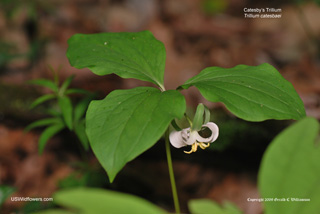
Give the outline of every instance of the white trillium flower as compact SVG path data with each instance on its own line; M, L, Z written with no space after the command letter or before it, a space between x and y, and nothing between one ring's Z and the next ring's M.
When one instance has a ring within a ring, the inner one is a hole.
M192 149L188 152L185 151L185 153L189 154L193 152L197 151L198 146L202 149L209 147L210 143L214 142L218 137L219 133L219 129L217 125L213 122L209 122L203 125L202 124L202 128L207 128L211 131L211 135L208 137L202 137L199 133L199 132L195 130L191 130L191 128L187 128L180 131L175 131L171 132L169 138L171 143L173 147L179 148L190 145L192 146Z

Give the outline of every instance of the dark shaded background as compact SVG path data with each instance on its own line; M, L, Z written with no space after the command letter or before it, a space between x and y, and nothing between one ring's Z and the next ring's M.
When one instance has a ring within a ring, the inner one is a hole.
M1 0L0 9L0 184L13 185L17 190L12 196L33 197L49 197L59 187L70 187L75 182L61 181L75 172L75 177L80 180L85 176L90 177L85 185L108 188L134 194L145 198L168 210L173 209L169 179L166 166L164 146L162 141L125 167L113 184L109 184L93 155L89 153L88 166L80 166L76 164L81 158L73 135L66 130L50 140L42 156L37 155L37 141L42 129L23 134L23 130L26 125L44 116L41 108L30 111L27 106L38 96L49 92L26 84L27 80L39 78L53 78L48 65L59 71L60 78L64 79L73 74L77 74L71 86L99 92L101 99L114 89L135 87L150 84L139 80L122 79L114 75L102 77L96 76L86 69L79 70L71 67L65 54L68 47L67 41L74 33L89 33L149 30L161 41L165 44L167 55L165 78L166 89L173 89L208 66L232 67L239 64L256 65L267 62L276 67L286 79L292 83L304 102L309 116L320 118L319 104L320 100L319 40L320 36L320 8L313 3L295 4L291 1L209 0L108 0L74 0L70 1L54 0L41 1ZM186 155L180 150L173 149L174 166L179 194L183 209L187 211L186 203L191 198L210 198L219 202L230 201L239 206L245 213L252 214L263 213L261 204L247 202L248 197L255 198L260 197L256 185L256 179L261 157L268 144L290 121L269 121L261 123L250 123L239 120L226 111L223 105L206 102L193 87L184 92L191 110L201 101L211 108L216 122L220 128L220 136L213 148L190 155ZM282 8L282 19L245 19L243 11L245 7L256 8ZM25 203L13 202L9 199L3 208L3 214L17 210L38 209L39 205L29 205L27 209Z

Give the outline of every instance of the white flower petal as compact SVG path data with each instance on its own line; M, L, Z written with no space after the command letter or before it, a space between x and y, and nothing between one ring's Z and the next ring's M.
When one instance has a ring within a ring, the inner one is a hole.
M170 134L169 139L171 144L176 148L180 148L184 146L186 146L186 145L182 137L182 133L183 129L182 131L172 131Z
M189 145L191 145L196 142L196 138L198 137L198 133L196 131L196 135L194 132L190 132L190 128L187 128L180 131L175 131L171 132L169 138L170 142L174 147L179 148Z
M212 133L210 137L206 138L201 137L197 132L198 136L196 139L198 142L211 143L215 141L218 137L219 133L219 129L217 125L216 124L212 122L208 122L208 123L203 125L202 127L206 127L209 128Z

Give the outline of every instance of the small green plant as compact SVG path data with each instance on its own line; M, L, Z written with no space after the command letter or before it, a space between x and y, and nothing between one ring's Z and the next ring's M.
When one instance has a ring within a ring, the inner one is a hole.
M16 189L13 187L4 185L0 185L0 210L1 208L1 207L6 200L11 194L15 192Z
M48 108L47 111L51 117L39 120L34 122L27 126L25 130L28 131L37 127L46 126L48 127L44 130L39 139L39 153L42 153L47 142L50 138L59 132L66 128L75 133L82 145L85 150L89 150L89 145L87 136L85 132L85 121L84 117L89 103L93 99L94 95L86 90L73 88L68 88L73 80L74 76L68 77L59 87L59 80L56 74L54 81L46 79L40 79L29 81L30 84L38 85L43 86L51 90L51 93L43 95L35 100L30 106L31 110L32 109L45 102L51 100L55 100L57 105L55 107L57 108ZM69 96L76 93L85 94L86 96L73 107L71 100Z

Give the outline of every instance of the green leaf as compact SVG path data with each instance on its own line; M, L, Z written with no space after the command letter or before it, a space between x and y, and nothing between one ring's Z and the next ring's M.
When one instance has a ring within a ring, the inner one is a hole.
M210 67L205 69L199 74L185 82L185 84L179 87L186 89L192 86L197 87L203 96L208 100L212 102L223 102L227 108L227 109L240 118L250 121L261 121L269 119L295 119L297 120L305 116L305 112L303 103L290 82L286 81L276 69L268 64L267 63L257 66L253 66L239 65L233 68Z
M64 124L55 124L45 129L41 135L39 139L39 144L38 146L39 154L42 154L45 146L48 140L53 136L59 132L63 129L65 128Z
M70 85L75 76L73 75L69 77L63 82L63 83L59 91L60 95L64 95L65 93L65 92Z
M30 105L30 109L32 109L39 105L40 104L44 103L44 102L55 98L57 97L53 94L47 94L45 95L44 95L38 98Z
M209 122L211 118L211 114L209 108L208 110L207 106L204 105L204 113L205 111L204 124L205 124Z
M67 52L67 56L71 65L77 68L89 68L94 73L98 75L105 75L114 73L123 78L135 78L141 80L148 81L156 84L163 88L163 81L166 55L164 45L160 41L156 40L150 31L141 31L143 32L131 33L103 33L87 35L83 34L77 34L71 37L68 41L69 47Z
M14 192L15 192L15 188L13 187L1 185L0 188L0 209L2 205L10 195Z
M62 117L62 116L61 112L54 108L48 108L47 110L46 108L46 113L54 117Z
M60 97L58 97L58 103L61 109L63 118L65 122L67 127L71 130L73 129L73 109L71 101L68 97L64 96Z
M53 65L48 65L48 68L51 72L54 78L53 84L54 82L57 87L59 84L59 76L58 74L62 67L62 65L59 66L57 70L57 71L51 66Z
M76 214L75 212L59 209L48 209L50 210L46 210L33 213L34 214Z
M204 107L204 106L201 102L197 107L196 111L192 124L192 130L194 130L199 131L201 128L203 124Z
M161 92L157 89L148 87L140 87L128 90L116 90L110 93L104 100L91 102L88 109L86 119L86 129L90 144L96 156L108 174L111 183L117 174L126 163L132 160L152 146L158 141L165 131L170 123L175 118L181 118L186 109L185 99L178 91L172 90Z
M76 122L82 118L86 112L87 109L90 102L92 101L93 97L94 96L90 96L90 97L85 98L80 101L75 107L74 112L74 118L75 122Z
M65 95L73 94L77 93L75 94L82 94L91 95L93 94L89 91L82 89L74 88L70 88L72 89L68 89L65 91Z
M28 83L32 84L46 87L52 90L52 91L57 93L59 89L58 90L58 86L55 83L50 80L44 79L38 79L34 80L28 81Z
M29 201L25 203L24 203L23 207L19 209L19 212L22 214L33 214L38 211L42 210L46 208L48 209L53 207L54 206L52 201L49 201L44 203L40 201Z
M78 138L86 151L89 149L89 144L87 136L85 130L85 121L84 119L80 121L78 121L75 125L74 130Z
M210 15L214 15L216 14L225 12L228 6L228 2L223 0L203 0L202 3L202 8L205 13L205 14Z
M172 127L177 131L181 131L182 130L178 125L175 120L174 118L171 122Z
M318 213L320 209L320 153L319 142L314 143L318 136L319 126L317 120L310 118L306 118L291 126L282 132L272 141L263 157L258 178L258 184L260 192L263 198L272 198L274 201L265 202L265 214L271 214L276 213L287 214ZM310 199L310 201L292 201L296 198L305 199ZM275 198L286 200L284 201L275 201Z
M198 200L193 200L189 201L188 205L190 210L192 214L240 214L242 213L236 206L229 202L225 202L222 207L217 203L211 200L205 199L196 199Z
M60 118L47 118L45 119L39 120L34 122L30 124L25 128L25 132L27 132L37 127L45 126L53 124L63 123L62 122Z
M80 171L72 173L71 174L61 180L59 180L58 187L59 185L59 189L75 188L84 187L87 185L88 181L87 182L89 175L90 177L90 173L87 173L83 175Z
M149 202L145 200L138 197L122 193L121 193L99 189L87 188L76 188L78 189L66 190L61 190L53 195L54 202L62 206L78 210L81 214L101 214L105 213L124 214L163 214L167 212Z

